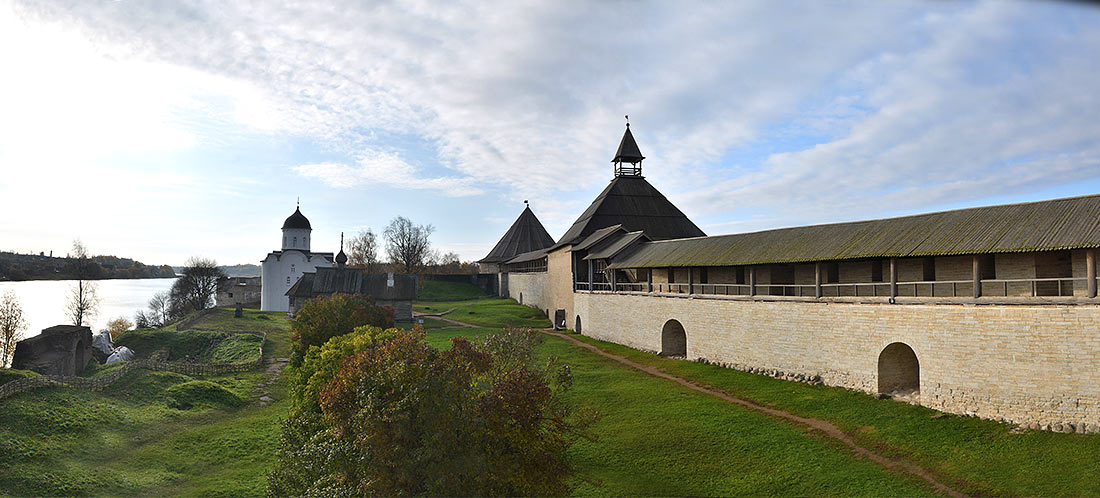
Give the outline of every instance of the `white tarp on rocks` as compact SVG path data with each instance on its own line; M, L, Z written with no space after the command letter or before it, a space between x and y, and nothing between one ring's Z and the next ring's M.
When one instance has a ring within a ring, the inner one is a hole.
M92 347L107 355L112 355L114 348L110 333L105 330L93 336Z
M121 361L129 361L133 359L134 353L128 347L122 346L113 352L108 358L105 363L108 364Z

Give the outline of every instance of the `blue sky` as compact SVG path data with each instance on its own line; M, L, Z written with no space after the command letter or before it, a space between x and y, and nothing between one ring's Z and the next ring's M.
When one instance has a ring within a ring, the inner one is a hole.
M0 250L65 252L76 237L94 252L134 257L145 262L178 264L193 255L211 256L226 264L257 262L280 242L279 227L298 199L314 227L314 250L336 251L341 231L379 230L396 215L435 226L434 246L473 261L487 253L528 200L553 237L559 237L612 177L610 161L629 113L647 178L710 235L1097 193L1100 187L1100 9L1085 4L1046 2L359 2L318 3L0 0L0 210Z

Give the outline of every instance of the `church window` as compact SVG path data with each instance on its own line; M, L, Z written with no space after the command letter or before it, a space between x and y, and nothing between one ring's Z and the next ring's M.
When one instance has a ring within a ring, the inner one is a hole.
M291 264L291 273L293 274L295 271L295 265L293 264Z
M283 246L285 247L287 244L287 238L284 234Z
M291 277L288 276L286 280L287 285L289 285L291 282Z
M296 247L297 247L297 237L293 237L293 246Z
M303 237L303 246L308 246L308 236L304 236L306 237Z

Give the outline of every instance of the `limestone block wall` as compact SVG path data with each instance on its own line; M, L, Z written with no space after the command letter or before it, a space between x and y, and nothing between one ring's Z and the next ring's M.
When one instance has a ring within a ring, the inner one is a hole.
M547 272L534 272L530 273L508 273L508 297L514 299L519 303L545 311L550 309L552 304L548 285L549 277Z
M919 364L919 404L944 411L1018 423L1100 425L1100 305L1043 305L886 304L825 301L778 301L599 293L577 293L574 308L584 323L583 334L645 350L661 351L662 329L669 320L677 320L687 333L687 358L722 362L741 369L762 368L819 378L826 384L875 393L878 388L880 354L891 344L900 342L912 348Z
M573 299L574 295L573 288L572 259L571 246L565 246L548 254L548 289L550 294L549 299L549 316L553 322L555 310L564 309L566 313L566 323L572 323L573 315Z

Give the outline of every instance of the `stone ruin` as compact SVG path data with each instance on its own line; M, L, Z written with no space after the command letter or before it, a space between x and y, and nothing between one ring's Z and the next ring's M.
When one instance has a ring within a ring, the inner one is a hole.
M81 372L93 358L92 344L93 340L90 328L85 326L58 325L44 329L40 335L19 341L16 346L11 368L30 370L46 375L61 375L70 376Z

